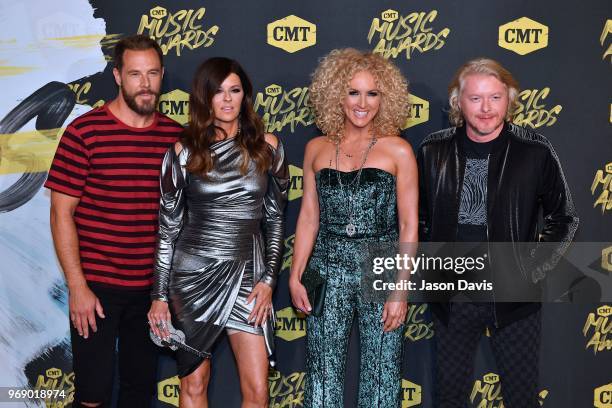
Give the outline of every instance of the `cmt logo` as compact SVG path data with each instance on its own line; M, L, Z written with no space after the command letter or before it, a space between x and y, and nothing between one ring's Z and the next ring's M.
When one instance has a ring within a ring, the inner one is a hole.
M268 44L282 49L290 53L293 53L316 44L316 25L294 15L290 15L282 19L272 22L267 25L267 40Z
M402 126L402 130L415 126L419 124L427 122L429 119L429 103L428 101L410 93L409 98L410 106L410 110L408 118L404 125Z
M398 19L399 17L399 12L395 10L391 9L387 9L381 13L381 19L386 22L392 22Z
M608 35L612 33L612 19L608 19L605 24L602 33L600 37L600 43L602 47L603 47ZM612 61L612 43L611 43L606 50L602 56L602 60L606 59L607 56L610 56L611 63ZM611 123L612 121L612 113L611 115Z
M179 404L180 381L177 375L166 379L158 383L157 392L159 401L178 407Z
M597 309L597 314L600 316L605 318L610 316L611 314L612 316L612 306L608 305L603 305Z
M151 9L149 14L150 14L151 17L157 19L161 19L167 16L167 10L164 8L160 6L158 6L156 7Z
M276 84L271 84L264 89L266 95L273 97L277 96L281 94L283 90L281 86Z
M34 34L36 39L40 41L43 40L51 47L64 49L67 45L77 47L84 47L96 46L100 39L96 28L88 23L88 21L80 17L78 12L66 9L69 12L59 11L46 14L36 21Z
M406 408L420 405L422 401L422 393L421 386L412 382L408 380L402 379L401 387L403 396L402 403L402 408Z
M52 379L56 379L62 376L62 370L57 368L48 368L45 373L48 378Z
M492 373L488 373L490 374L485 374L483 377L483 382L487 384L495 384L499 382L501 380L500 379L499 375Z
M292 307L290 306L276 312L276 316L275 335L286 341L292 341L305 336L306 334L306 319L297 315Z
M180 89L176 89L160 96L158 104L158 110L163 114L170 117L179 123L184 125L188 123L189 117L189 94Z
M499 34L498 43L500 47L513 51L520 55L524 55L548 46L548 27L526 17L522 17L499 27Z
M290 182L290 187L288 195L288 200L291 201L303 197L303 170L300 168L289 164Z
M594 389L594 408L608 408L612 407L612 383L607 384Z

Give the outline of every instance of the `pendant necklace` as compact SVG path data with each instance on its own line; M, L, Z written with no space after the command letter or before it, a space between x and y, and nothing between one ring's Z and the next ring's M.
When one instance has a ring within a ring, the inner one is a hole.
M368 146L364 153L362 160L356 175L346 186L346 192L344 188L345 186L342 182L342 179L340 175L339 164L339 154L340 150L339 143L336 144L336 169L337 179L343 196L347 198L349 208L348 215L348 222L345 227L345 231L350 238L355 235L357 231L357 228L355 224L354 210L355 204L355 196L359 188L361 175L363 169L369 153L371 149L377 141L376 137L372 137Z

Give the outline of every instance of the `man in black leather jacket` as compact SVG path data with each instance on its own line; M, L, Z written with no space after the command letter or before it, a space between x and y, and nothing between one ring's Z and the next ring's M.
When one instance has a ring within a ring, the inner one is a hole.
M420 241L482 243L489 258L488 272L494 288L485 302L443 303L432 304L436 337L436 366L434 399L436 407L462 407L466 405L471 388L474 358L479 340L486 327L491 328L491 344L501 379L505 407L537 407L538 362L540 335L540 282L553 268L571 241L577 228L578 220L568 187L557 156L549 141L539 134L511 123L518 93L518 84L511 74L496 61L482 58L470 61L459 69L449 87L450 120L454 127L434 133L424 139L418 153L420 180Z

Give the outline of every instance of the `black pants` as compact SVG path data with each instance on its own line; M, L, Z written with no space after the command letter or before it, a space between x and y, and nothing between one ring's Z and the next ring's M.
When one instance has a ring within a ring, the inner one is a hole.
M158 349L150 339L146 314L150 307L149 293L132 293L125 291L93 290L98 297L104 310L105 319L96 316L97 330L94 334L90 327L88 340L80 336L71 324L71 338L73 354L73 366L75 374L75 402L103 402L105 406L110 406L115 369L115 356L118 355L119 388L118 407L134 408L151 406L151 396L155 393Z
M526 408L539 407L538 396L539 358L541 322L541 316L539 311L500 329L494 329L493 307L491 303L454 303L450 312L448 327L434 315L435 340L436 338L434 404L435 408L463 408L467 406L473 382L474 360L478 345L486 327L490 328L491 334L490 341L501 382L501 389L505 408Z

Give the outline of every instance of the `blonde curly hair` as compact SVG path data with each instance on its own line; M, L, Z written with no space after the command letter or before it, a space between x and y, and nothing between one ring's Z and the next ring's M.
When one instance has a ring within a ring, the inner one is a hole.
M457 70L448 88L450 109L449 112L449 120L452 125L459 127L463 125L464 119L459 104L459 100L466 76L474 74L492 75L505 85L508 90L508 97L509 101L505 119L507 121L512 121L514 115L518 106L518 97L520 89L518 81L513 77L511 73L498 62L494 60L486 58L477 58L466 63Z
M409 103L408 82L396 66L381 56L370 52L363 52L350 48L333 50L321 60L312 77L312 82L309 88L309 98L310 104L314 111L316 124L328 138L334 142L340 142L343 136L345 117L343 109L343 103L349 88L349 83L357 72L366 71L372 75L381 94L381 102L379 110L372 123L372 130L376 136L398 135L400 129L406 122L409 112Z

